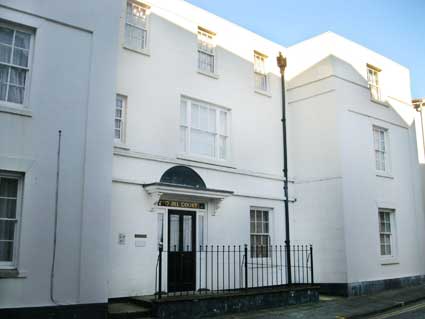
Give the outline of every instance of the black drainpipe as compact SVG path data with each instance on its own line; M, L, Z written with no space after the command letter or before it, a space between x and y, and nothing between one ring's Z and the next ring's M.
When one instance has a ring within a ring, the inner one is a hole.
M285 244L286 250L287 272L287 282L290 286L292 283L291 264L290 241L289 212L288 180L288 172L287 149L287 139L286 116L286 104L285 81L285 77L284 73L287 65L287 61L280 51L277 59L277 63L280 70L281 76L282 100L282 117L283 143L283 154L284 166L283 170L284 178L284 188L285 220Z

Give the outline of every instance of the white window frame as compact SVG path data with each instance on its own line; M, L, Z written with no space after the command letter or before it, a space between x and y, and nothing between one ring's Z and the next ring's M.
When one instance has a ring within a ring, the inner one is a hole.
M264 92L268 93L270 90L269 78L267 70L267 61L268 57L264 54L254 50L254 82L255 90L257 91ZM262 82L261 81L260 79L264 80L265 87L260 87L262 86L258 84ZM262 65L262 67L258 67L257 61L261 61Z
M217 64L216 43L215 41L216 37L216 33L202 27L198 26L197 37L197 64L198 72L203 73L208 75L212 75L217 76ZM207 69L201 68L201 64L200 62L202 54L212 57L213 65L213 71ZM205 50L202 45L203 42L209 43L211 46L211 51Z
M150 6L144 3L134 0L127 0L125 10L125 16L124 39L124 47L130 50L146 54L149 54L150 29ZM145 33L143 44L143 48L138 48L131 45L127 39L127 31L129 27L135 28ZM137 25L128 20L128 6L136 6L140 10L144 11L145 19L145 25Z
M380 75L381 69L369 64L367 64L367 75L368 85L370 93L370 97L372 101L377 101L382 102L382 95L380 83ZM375 91L377 96L375 97L373 92Z
M180 142L180 154L192 156L196 158L203 159L210 161L225 162L229 162L231 157L230 151L231 147L230 130L231 114L230 110L213 104L184 96L182 96L180 103L180 125L179 138L182 139L182 129L184 128L186 132L184 138L185 144L185 148L183 150ZM215 122L215 132L205 131L199 128L192 127L191 109L193 103L199 104L201 106L206 107L210 110L212 109L216 111ZM214 143L215 147L214 152L214 156L210 156L196 153L191 150L191 130L206 132L210 134L214 134ZM220 158L220 138L226 138L225 154L225 158ZM226 113L225 133L223 133L220 127L220 112ZM183 124L181 114L182 114L181 110L184 100L186 103L186 119Z
M28 51L28 66L26 67L14 65L13 63L0 62L0 64L10 67L14 67L26 70L26 75L24 89L24 93L23 102L22 104L6 101L8 100L0 100L0 105L2 106L15 108L20 109L24 108L28 108L29 104L29 95L30 87L32 72L32 63L34 51L34 31L30 28L18 25L12 22L0 21L0 26L6 28L12 29L16 31L26 33L30 35L30 41ZM14 43L12 43L12 50L11 55L13 58L13 47ZM10 73L9 71L8 82L10 79ZM14 37L15 40L15 34Z
M18 255L20 243L20 235L22 214L21 209L22 211L23 191L23 175L18 173L10 172L0 171L0 178L10 178L18 180L18 187L16 201L16 218L12 220L16 221L15 222L15 226L13 242L13 253L11 261L0 261L0 269L16 269L18 265ZM0 220L10 220L12 219L0 218Z
M127 116L127 96L122 95L120 94L116 94L114 113L114 139L115 143L121 144L125 144L126 140L126 136ZM117 117L117 103L118 99L121 99L122 103L121 116L121 118ZM117 129L116 122L116 121L120 121L121 125L121 127ZM120 133L120 138L117 138L115 134L118 129Z
M391 176L391 169L390 148L390 144L389 129L377 125L373 125L373 146L374 150L375 168L377 175L387 176ZM383 154L384 158L384 164L385 168L383 170L378 167L378 160L379 162L378 154ZM375 136L378 132L380 137L383 132L384 142L384 147L382 150L381 144L381 140L380 138L377 144L376 136Z
M378 221L379 243L379 255L381 259L382 263L392 263L397 261L398 251L397 238L396 209L380 208L378 210ZM381 235L387 236L389 237L389 241L391 252L390 254L382 254L382 247L383 243L381 239ZM390 228L390 232L383 231L381 227L381 214L387 214L389 218Z
M257 252L253 251L252 250L253 245L252 236L268 236L268 246L270 247L272 244L272 219L273 209L269 208L261 207L250 207L249 214L249 238L251 253L250 255L252 259L268 259L271 257L267 248L265 255L261 255L261 251L259 256L258 254L257 256ZM257 211L261 211L262 213L267 212L268 218L268 232L255 232L257 231L252 232L251 225L253 222L251 218L251 212L254 211L254 224L257 222L256 217L256 213Z

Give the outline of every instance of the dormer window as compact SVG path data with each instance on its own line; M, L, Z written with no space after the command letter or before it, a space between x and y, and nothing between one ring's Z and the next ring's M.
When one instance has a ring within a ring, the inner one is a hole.
M134 50L143 52L147 50L148 44L148 11L150 7L142 3L137 2L133 1L128 1L127 4L126 16L125 33L125 47Z
M381 69L369 64L367 64L367 77L371 98L372 100L381 101L382 99L380 86L379 75L381 71Z

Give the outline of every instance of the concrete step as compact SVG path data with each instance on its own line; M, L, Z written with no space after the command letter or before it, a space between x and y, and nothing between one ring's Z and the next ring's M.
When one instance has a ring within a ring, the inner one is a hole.
M118 303L112 303L108 305L108 319L134 319L147 318L152 316L151 309L142 306L134 303L128 302L120 302Z
M141 296L131 297L129 298L129 302L139 305L143 307L151 309L152 307L152 300L156 299L155 298L155 296L151 295L153 296Z

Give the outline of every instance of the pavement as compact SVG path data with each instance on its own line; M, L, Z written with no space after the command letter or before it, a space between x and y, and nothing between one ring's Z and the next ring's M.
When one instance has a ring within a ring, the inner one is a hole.
M320 302L312 304L266 309L253 312L228 315L215 317L219 319L282 319L347 319L370 318L382 318L377 315L387 312L395 312L398 310L402 310L404 306L416 303L425 299L425 285L391 290L368 296L362 296L346 298L325 296L322 296ZM389 316L384 318L425 318L425 307L416 306L420 308L413 308L414 311L398 314L394 317ZM407 316L405 317L398 317L397 315Z

